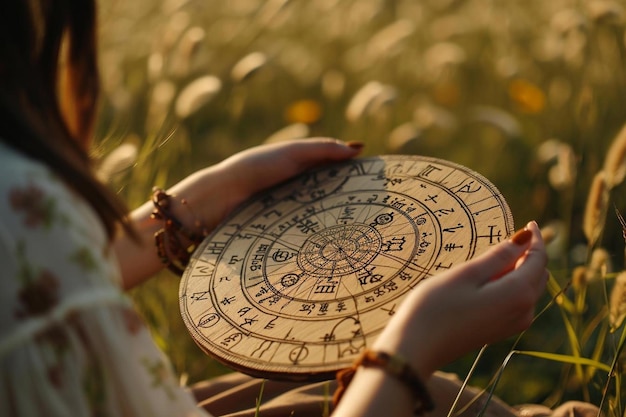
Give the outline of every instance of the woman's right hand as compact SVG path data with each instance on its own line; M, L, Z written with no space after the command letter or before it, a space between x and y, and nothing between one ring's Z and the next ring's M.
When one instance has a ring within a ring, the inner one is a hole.
M508 337L528 327L533 319L536 304L544 291L548 275L546 268L547 258L539 229L536 223L532 222L509 240L499 243L481 255L441 274L427 279L421 283L410 293L374 344L373 349L403 356L420 378L426 381L436 369L481 346ZM355 416L364 417L385 415L394 416L413 416L413 408L416 400L408 388L396 378L375 367L359 368L333 415L339 417ZM447 410L435 409L432 415L445 415Z
M548 276L547 257L539 228L535 222L530 222L524 230L518 232L510 239L494 246L483 254L444 273L430 278L419 284L403 303L399 310L375 344L376 349L399 353L408 359L423 378L427 378L432 372L474 349L518 333L529 326L534 316L536 303L544 291Z

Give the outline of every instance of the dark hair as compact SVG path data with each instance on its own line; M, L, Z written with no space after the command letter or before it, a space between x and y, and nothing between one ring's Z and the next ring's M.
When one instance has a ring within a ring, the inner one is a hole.
M93 207L103 222L109 237L113 238L118 223L134 235L128 221L126 208L112 191L96 179L88 152L99 94L99 74L97 66L96 35L96 0L2 0L0 4L0 106L0 140L26 155L46 164Z

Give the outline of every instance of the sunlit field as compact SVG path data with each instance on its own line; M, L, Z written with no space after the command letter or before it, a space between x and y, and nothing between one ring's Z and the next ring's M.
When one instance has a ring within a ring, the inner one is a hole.
M626 1L574 0L306 0L101 0L101 64L104 92L96 153L102 159L100 174L134 206L148 199L152 185L168 186L195 170L256 144L314 136L329 136L366 143L364 154L420 154L447 159L475 170L495 184L509 203L518 228L533 218L541 224L548 246L552 278L533 325L524 334L463 358L447 368L513 404L536 402L553 407L573 398L600 405L607 416L623 416L626 391L623 386L626 302L625 241L617 212L626 213L626 86ZM165 272L132 294L159 342L186 384L229 371L199 351L183 326L178 307L178 278Z

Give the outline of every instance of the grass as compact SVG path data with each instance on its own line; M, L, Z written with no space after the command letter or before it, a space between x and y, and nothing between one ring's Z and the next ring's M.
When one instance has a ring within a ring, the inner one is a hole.
M107 1L101 1L101 39L105 97L102 105L99 154L106 155L123 143L136 146L136 157L111 174L111 182L133 206L145 201L153 184L169 185L194 170L264 141L318 135L366 142L366 154L403 153L435 156L463 164L492 180L510 203L518 227L533 218L541 224L548 243L552 279L533 326L519 338L487 347L477 360L474 354L453 363L448 369L470 378L469 383L486 387L510 403L538 402L554 407L569 399L587 400L602 407L607 416L623 416L625 394L623 385L626 297L623 230L615 211L626 212L623 178L626 170L626 107L622 104L626 93L626 16L622 1L533 0L500 2L489 0L414 1L410 0L320 0L305 2L282 0L179 0ZM166 272L133 293L160 344L184 378L191 382L228 371L205 356L191 341L178 315L177 279Z

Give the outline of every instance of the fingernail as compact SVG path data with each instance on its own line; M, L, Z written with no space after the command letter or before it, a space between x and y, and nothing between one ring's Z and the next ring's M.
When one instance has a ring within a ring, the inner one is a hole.
M358 150L362 149L364 147L364 143L356 141L350 141L346 143L346 147L347 146L353 149Z
M525 244L531 240L532 236L532 231L531 231L527 229L522 229L518 231L510 238L510 241L520 246Z

